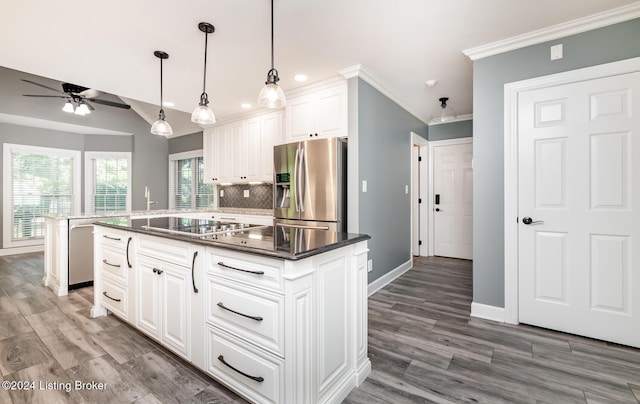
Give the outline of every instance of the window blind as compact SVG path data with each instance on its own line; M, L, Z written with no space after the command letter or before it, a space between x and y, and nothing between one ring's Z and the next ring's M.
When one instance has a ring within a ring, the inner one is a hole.
M177 209L187 209L213 207L215 202L214 197L214 188L213 184L205 184L203 180L204 176L204 165L202 157L186 157L184 158L172 158L170 161L171 173L171 177L169 193L170 208Z

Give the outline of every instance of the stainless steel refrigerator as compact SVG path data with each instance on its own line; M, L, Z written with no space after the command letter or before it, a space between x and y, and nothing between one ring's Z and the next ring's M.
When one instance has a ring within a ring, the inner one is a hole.
M304 229L346 231L346 170L347 144L346 139L336 138L327 138L304 141L274 146L274 214L277 226Z

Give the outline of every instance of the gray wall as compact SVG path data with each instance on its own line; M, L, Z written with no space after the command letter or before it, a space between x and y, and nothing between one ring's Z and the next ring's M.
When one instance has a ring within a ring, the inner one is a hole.
M190 151L203 149L203 132L198 132L191 134L169 139L168 148L168 153L171 154L180 153Z
M634 20L482 59L474 62L474 97L473 108L474 166L473 279L473 302L500 307L504 307L504 219L503 160L504 84L531 78L640 56L640 19ZM549 46L563 43L564 59L549 61Z
M428 128L428 141L434 141L471 137L473 134L473 120L466 120L455 122L445 123L434 125L430 125Z
M411 194L411 131L415 132L426 139L427 129L426 125L360 78L352 78L358 82L349 85L350 99L355 95L350 92L357 87L357 142L359 179L357 184L349 183L350 188L358 188L359 220L359 232L370 235L369 246L369 258L373 260L373 270L369 275L369 283L401 265L411 259L411 234L410 230L411 210L410 198ZM362 180L368 181L368 193L361 192L360 184ZM405 194L405 185L409 185L409 193ZM353 118L350 111L349 120Z
M132 110L95 105L96 110L89 115L83 117L65 113L61 111L64 100L48 98L23 97L22 94L51 94L52 92L19 80L28 79L55 88L61 87L59 82L0 67L0 113L74 124L88 127L87 132L94 128L114 130L133 134L129 136L122 135L112 136L70 133L26 126L0 123L0 149L6 143L87 151L132 151L132 209L139 210L146 209L144 194L144 185L150 186L153 200L159 202L152 208L157 209L167 208L168 204L168 139L150 134L150 125ZM118 98L104 93L100 98L121 102ZM0 182L3 174L2 156L0 156ZM2 194L2 186L0 186L0 194L3 204L7 202ZM0 218L0 227L4 219ZM0 249L2 243L0 231Z

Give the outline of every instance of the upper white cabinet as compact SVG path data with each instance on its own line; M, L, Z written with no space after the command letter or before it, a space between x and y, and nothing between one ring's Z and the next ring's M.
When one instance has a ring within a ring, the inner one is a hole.
M282 122L282 111L279 111L224 124L204 130L203 135L204 181L210 183L242 183L262 181L271 182L273 178L273 146L282 142L283 137Z
M286 119L285 138L286 142L290 142L323 137L343 137L348 135L347 84L345 83L329 87L295 97L291 97L287 102L285 110Z

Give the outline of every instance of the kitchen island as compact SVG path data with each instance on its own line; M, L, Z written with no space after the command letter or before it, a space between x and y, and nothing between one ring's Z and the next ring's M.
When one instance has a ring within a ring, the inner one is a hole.
M94 242L94 303L92 317L101 316L111 312L252 402L279 403L340 403L353 388L361 384L371 371L367 351L367 236L291 227L244 224L186 218L164 217L160 218L115 220L96 222Z

